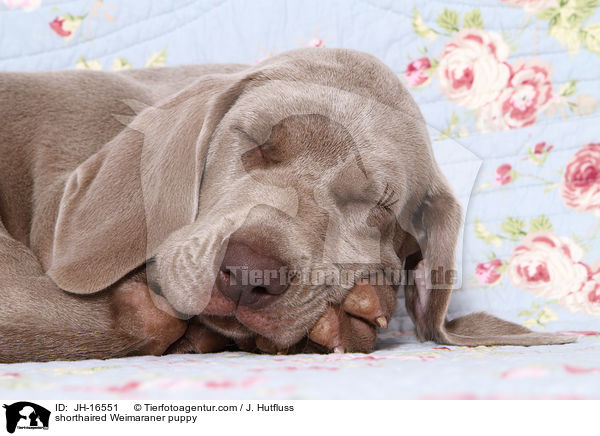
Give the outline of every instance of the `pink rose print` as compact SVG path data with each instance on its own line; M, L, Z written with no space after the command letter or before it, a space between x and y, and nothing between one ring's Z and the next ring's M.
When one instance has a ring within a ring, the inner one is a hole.
M72 32L64 29L64 27L65 19L63 18L56 17L50 24L51 29L57 34L62 37L66 37L70 36Z
M513 67L508 85L495 100L480 108L477 113L477 128L482 132L519 128L531 125L536 122L538 116L549 104L553 96L551 79L552 67L548 64L540 60L532 60L528 61L518 60Z
M49 24L51 28L54 32L65 40L68 41L74 37L75 33L87 15L74 16L70 14L65 14L61 16L58 16L51 22Z
M534 146L533 153L536 154L541 154L550 152L554 147L553 145L547 146L546 142L544 141L538 143Z
M510 164L504 164L499 166L496 171L495 180L494 184L502 186L507 184L511 182L513 178L512 167Z
M429 78L428 74L425 71L431 67L431 61L427 57L423 57L413 61L409 63L405 72L405 78L409 86L417 86L421 85L426 82Z
M538 113L545 108L547 104L552 98L552 85L550 77L553 68L548 64L539 60L532 60L527 62L523 61L517 61L513 68L513 72L510 81L511 88L508 88L499 99L502 103L502 112L507 124L510 128L521 127L532 124L536 121ZM505 101L503 95L507 97Z
M507 273L514 285L531 292L536 296L547 298L561 298L574 291L580 289L588 277L588 271L586 265L582 264L583 250L571 240L565 237L559 237L547 230L528 234L514 250L508 264Z
M502 265L502 261L499 259L493 259L493 260L486 262L478 264L475 269L475 274L477 281L481 284L493 285L499 281L502 275L497 271Z
M545 368L540 366L528 366L526 367L521 367L508 370L500 374L500 377L504 379L523 379L532 378L543 377L547 375L549 371Z
M595 215L600 217L600 143L590 143L578 151L568 162L560 184L560 194L566 206L574 209L580 212L591 212Z
M560 303L572 312L577 312L581 311L587 315L596 316L600 316L600 264L595 269L585 264L588 274L587 279L577 291L570 293L558 301Z
M600 336L600 332L599 331L585 330L573 330L569 331L560 331L557 333L566 334L570 334L582 336Z
M586 368L572 365L564 364L563 366L564 370L570 374L580 375L581 374L600 373L600 367L596 367Z
M313 38L305 45L308 47L323 47L324 43L320 38Z
M510 68L505 62L509 54L509 47L499 34L476 28L470 28L459 31L452 42L448 43L441 55L437 71L440 90L449 100L463 107L470 109L476 109L495 99L506 86L510 77Z

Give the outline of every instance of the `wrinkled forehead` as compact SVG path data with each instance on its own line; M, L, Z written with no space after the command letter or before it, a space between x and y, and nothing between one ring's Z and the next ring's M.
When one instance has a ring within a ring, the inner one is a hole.
M306 142L315 144L316 149L311 151L320 161L329 164L331 159L353 160L370 178L377 179L393 177L398 184L405 185L411 171L422 171L431 158L429 141L424 121L413 100L404 98L395 108L367 96L343 90L335 87L300 81L270 80L246 90L223 120L223 125L244 132L260 145L270 140ZM421 154L416 165L406 166L406 157ZM318 144L328 140L333 146L319 148Z
M414 102L407 100L403 106L393 107L367 96L330 86L300 81L270 80L250 87L244 91L226 117L237 123L238 127L252 134L259 141L266 140L272 128L286 118L296 115L316 114L344 127L357 143L364 143L370 138L376 138L381 141L389 141L406 129L420 127L424 122Z

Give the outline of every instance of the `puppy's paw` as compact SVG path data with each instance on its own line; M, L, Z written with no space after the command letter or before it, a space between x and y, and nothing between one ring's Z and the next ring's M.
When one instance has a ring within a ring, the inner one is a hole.
M249 347L246 343L243 349L260 351L271 354L320 353L369 352L374 349L377 331L377 327L385 331L395 310L397 302L395 290L388 286L373 286L364 281L359 281L352 289L341 304L329 306L307 336L297 344L285 350L278 349L276 345L264 337L254 337Z
M374 348L377 328L386 329L396 307L396 294L393 288L386 286L371 286L367 281L361 280L351 290L340 306L330 306L311 331L308 337L311 341L323 347L329 352L341 353L346 352L371 352Z
M233 342L231 339L215 331L208 328L195 318L189 321L186 332L183 337L169 347L166 354L204 353L211 353L226 350Z
M129 335L136 344L134 348L130 354L153 355L161 355L186 332L187 321L179 319L164 299L151 292L145 283L137 280L129 280L118 284L110 291L111 307L114 328Z

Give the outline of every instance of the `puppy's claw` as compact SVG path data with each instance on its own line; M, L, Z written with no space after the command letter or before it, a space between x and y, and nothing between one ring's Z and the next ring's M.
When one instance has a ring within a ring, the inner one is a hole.
M339 346L335 347L334 346L333 352L338 354L342 354L346 352L345 351L343 347Z
M384 329L387 328L387 320L386 316L387 310L387 302L382 300L377 289L364 280L359 280L350 292L343 303L344 310L351 315L365 320L372 324Z
M388 326L388 323L385 317L384 316L380 316L375 319L375 324L376 322L377 326L383 330L386 330Z

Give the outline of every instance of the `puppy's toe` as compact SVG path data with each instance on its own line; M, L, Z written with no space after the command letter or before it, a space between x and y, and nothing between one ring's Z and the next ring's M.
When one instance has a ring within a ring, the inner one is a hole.
M255 342L257 347L261 352L269 354L284 354L286 350L281 350L278 346L268 339L261 336L257 336Z
M230 339L217 332L208 328L200 322L193 319L189 323L186 331L183 337L176 342L167 350L167 354L202 353L209 353L223 351L233 343Z
M386 329L396 307L396 292L389 286L375 286L371 285L365 280L359 280L350 292L344 301L342 306L345 311L352 316L357 317L373 325L382 329Z
M349 325L348 334L345 340L346 348L347 352L358 352L367 353L373 351L375 347L377 329L370 323L366 322L362 319L349 316Z
M375 345L377 327L385 329L396 307L396 294L392 287L384 286L373 286L364 281L359 281L351 290L341 306L333 305L329 307L310 332L309 337L310 341L320 345L330 352L342 353L347 352L369 352L373 350Z
M376 336L376 328L370 324L358 318L351 316L346 313L338 306L331 306L310 333L309 338L311 342L320 346L327 352L339 353L352 352L369 352L374 348Z
M349 314L340 306L330 306L311 331L308 338L314 343L318 344L328 352L338 353L353 352L369 352L373 350L375 344L376 334L376 329L374 325L362 319L353 316Z
M191 342L187 337L183 336L178 340L170 346L164 354L183 354L196 353L196 350L194 346Z
M341 316L341 312L339 306L329 306L326 311L318 321L311 331L309 335L310 340L325 347L330 350L342 352L344 351L344 347L342 333L342 325L343 321Z

